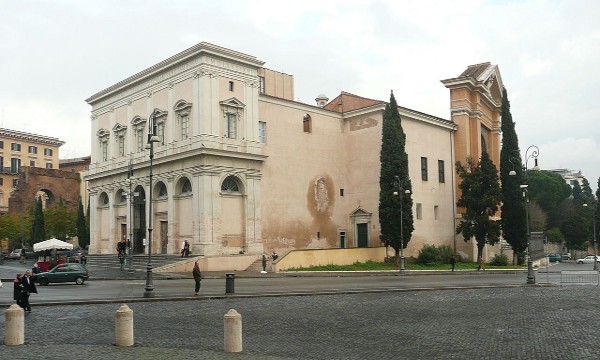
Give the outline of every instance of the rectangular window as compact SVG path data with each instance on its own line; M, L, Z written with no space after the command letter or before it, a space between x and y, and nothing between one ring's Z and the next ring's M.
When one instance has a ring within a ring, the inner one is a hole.
M234 83L233 81L229 81L229 91L234 91Z
M0 140L0 149L3 149L4 148L3 144L4 145L2 140Z
M434 205L434 220L438 220L439 212L439 207L438 205Z
M0 172L4 171L3 164L3 156L0 156Z
M259 133L259 142L265 144L266 142L266 122L260 121L259 120L259 125L258 129Z
M310 115L306 114L305 114L303 118L303 131L307 133L311 133L312 129L311 128L311 119Z
M159 139L159 145L164 145L164 131L165 127L164 123L159 123L157 126L157 135Z
M119 136L118 138L119 152L119 156L124 156L125 154L125 137L123 136Z
M11 167L10 172L14 174L14 173L18 173L21 165L21 159L16 158L12 158L11 161Z
M418 220L422 220L423 218L422 209L422 205L421 203L417 203L416 206L416 217Z
M28 146L28 153L33 154L37 154L37 147L35 146Z
M137 151L141 153L144 149L144 143L143 128L140 127L136 132L137 147Z
M34 160L30 160L30 167L35 167L35 161Z
M189 135L188 128L189 130L189 119L188 115L183 115L185 116L181 116L181 140L185 140L188 139Z
M13 179L13 189L15 189L17 187L18 183L18 179Z
M11 150L14 151L21 151L21 144L17 143L11 143Z
M3 179L4 178L0 177L0 186L4 185L3 184Z
M265 77L263 76L259 76L259 90L260 94L264 94L265 92Z
M340 197L343 197L344 195L344 189L342 188L340 188Z
M438 170L439 182L441 183L445 183L445 178L444 161L442 160L438 160Z
M52 156L53 154L53 150L49 148L45 148L44 151L44 156Z
M428 175L427 162L427 158L425 157L421 157L421 172L422 180L424 181L428 181Z
M339 234L340 248L345 248L347 247L346 242L346 231L340 231Z
M103 161L107 161L108 159L108 142L104 141L101 143L102 151L102 159Z
M46 168L48 169L52 169L53 167L52 163L46 163Z
M236 130L237 122L237 118L236 114L228 113L227 112L225 119L226 120L225 127L225 137L233 139L235 139L237 135L237 128Z

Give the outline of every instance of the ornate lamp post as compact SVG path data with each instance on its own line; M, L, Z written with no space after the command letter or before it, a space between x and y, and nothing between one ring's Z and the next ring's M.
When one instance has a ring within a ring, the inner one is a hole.
M132 255L133 233L133 200L132 187L131 183L133 175L133 164L131 159L128 164L127 181L129 188L128 196L129 202L129 238L127 242L127 246L129 259L129 272L132 272Z
M536 284L535 275L533 268L533 263L531 257L531 234L529 222L529 210L528 187L527 180L528 160L534 158L534 166L532 170L539 170L538 162L537 161L539 153L539 148L535 145L531 145L526 150L524 159L522 164L523 178L523 182L526 183L519 186L523 191L523 195L525 203L526 230L527 242L527 284ZM514 157L508 160L514 164L514 162L520 162L520 159ZM512 169L509 173L510 176L515 176L516 172Z
M596 217L595 210L597 209L594 209L593 220L593 238L594 258L594 264L593 269L594 271L598 271L598 260L597 255L596 236ZM586 207L589 205L585 202L582 206Z
M402 184L400 180L399 176L395 176L395 184L398 188L399 191L394 191L392 195L400 196L400 257L399 270L404 272L405 266L403 252L404 245L403 238L403 194L409 194L411 193L409 189L403 190Z
M148 231L148 259L146 281L144 296L146 298L154 297L155 295L152 277L152 266L151 262L152 258L152 245L153 241L152 234L153 229L152 224L153 212L152 205L153 195L152 197L153 187L153 167L154 147L154 143L160 141L156 134L155 119L156 108L154 109L148 120L149 125L148 130L148 140L145 148L150 150L149 157L150 161L149 170L149 208Z

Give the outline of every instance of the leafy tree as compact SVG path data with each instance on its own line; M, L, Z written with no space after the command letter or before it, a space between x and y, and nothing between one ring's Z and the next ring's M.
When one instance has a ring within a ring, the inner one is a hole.
M31 235L31 240L32 244L38 243L38 242L46 240L45 231L45 227L42 203L41 197L38 197L36 203L33 208L32 224Z
M402 215L403 243L405 249L410 240L413 230L412 198L410 194L393 195L394 192L399 192L399 184L404 192L412 189L408 171L408 158L405 148L406 137L402 127L398 106L392 91L390 101L387 105L383 114L382 129L382 142L380 156L381 168L380 173L379 218L381 230L381 241L394 248L398 262L401 245L400 237L401 233L400 220ZM402 214L400 210L400 199L402 199ZM396 176L401 183L397 183Z
M548 216L548 221L547 225L549 228L556 227L560 227L565 209L563 209L564 204L564 200L568 198L572 192L570 187L559 174L549 171L541 171L527 170L528 194L530 201L538 204L545 211Z
M83 248L89 244L89 232L88 228L86 224L86 220L81 199L80 197L78 202L77 223L77 234L79 241L79 245Z
M562 211L562 220L560 228L565 237L567 246L570 249L586 250L589 246L588 228L591 222L590 210L583 206L584 202L584 194L579 183L575 182L573 188L573 194L572 198L566 199L563 204L561 211Z
M45 229L45 233L50 237L54 237L64 241L76 233L76 213L73 211L68 209L61 197L59 203L48 207L44 213Z
M500 160L500 177L502 185L502 197L503 201L501 209L501 220L503 237L511 246L514 251L513 263L517 262L517 254L525 251L527 247L527 240L526 217L525 206L520 185L524 184L523 179L523 174L521 166L522 162L518 143L518 139L510 110L510 104L506 89L503 89L501 130L503 134L502 146ZM515 175L510 175L511 171L515 171Z
M8 239L8 245L10 249L21 247L21 243L23 240L23 244L27 244L27 240L29 236L29 228L26 224L28 223L28 218L23 214L7 214L3 215L0 215L0 239Z
M501 194L497 169L491 160L487 152L483 151L480 161L477 165L472 158L468 158L466 167L459 162L456 163L456 170L461 180L459 187L462 194L456 205L465 209L462 219L457 227L456 232L462 234L466 243L474 236L477 242L478 258L481 258L485 243L493 245L499 241L500 229L499 221L492 219L498 210L501 200Z
M539 205L535 201L530 201L529 206L529 215L530 223L529 221L530 230L533 231L542 232L546 230L547 222L547 215Z
M560 229L556 228L552 228L545 231L545 235L548 241L548 242L556 244L562 244L564 241L564 237Z

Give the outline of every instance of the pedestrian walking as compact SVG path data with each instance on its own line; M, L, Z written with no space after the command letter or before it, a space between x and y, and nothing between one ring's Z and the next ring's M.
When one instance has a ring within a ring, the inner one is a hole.
M29 302L29 298L31 293L37 293L37 289L33 278L30 271L28 269L21 278L21 282L23 286L22 291L22 306L26 311L31 312L31 307Z
M478 271L481 270L485 270L485 265L483 259L483 257L481 257L479 258L478 267Z
M16 277L13 281L14 289L13 299L15 300L17 305L23 308L22 300L24 287L21 281L22 275L21 273L18 273Z
M182 246L182 250L181 257L188 257L190 252L190 245L188 241L186 240L185 239Z
M80 262L82 265L86 265L87 263L87 256L86 258L85 254L81 254L80 261Z
M118 257L120 265L120 270L123 271L125 267L125 254L123 252L119 252L118 255Z
M264 253L263 252L262 259L262 273L266 273L267 257L268 256Z
M454 255L452 255L450 259L450 263L452 268L452 272L456 271L455 270L456 264L456 259Z
M193 276L195 283L195 288L194 295L198 295L201 285L201 272L199 266L198 261L195 261L193 271Z

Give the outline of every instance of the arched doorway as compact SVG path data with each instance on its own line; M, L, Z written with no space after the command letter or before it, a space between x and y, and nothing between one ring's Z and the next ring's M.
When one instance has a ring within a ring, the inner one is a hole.
M146 203L146 198L144 188L141 186L137 186L134 191L133 195L133 254L140 254L144 253L144 248L143 239L146 238L146 217L145 213Z

